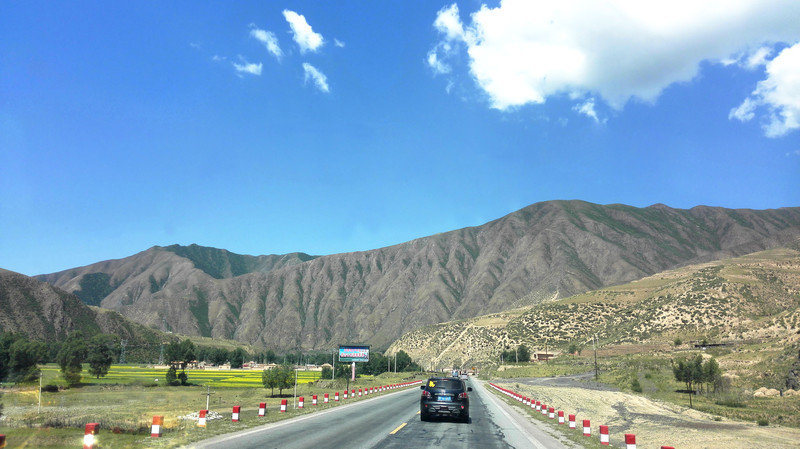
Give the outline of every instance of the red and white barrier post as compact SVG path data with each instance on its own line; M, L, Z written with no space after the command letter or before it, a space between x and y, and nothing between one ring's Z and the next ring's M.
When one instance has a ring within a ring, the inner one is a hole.
M335 392L335 397L334 395L335 402L339 402L339 392Z
M96 449L98 446L97 440L97 436L99 432L99 423L87 423L85 426L85 432L83 442L83 449Z
M351 391L351 398L355 398L356 396L356 391L357 390L353 389Z
M558 424L565 424L565 416L564 411L560 411L559 409L558 414Z
M265 402L261 402L259 405L258 416L261 417L265 416L266 412L266 404Z
M162 436L162 431L164 416L153 416L152 424L151 429L151 437L157 438Z
M540 401L536 401L536 411L540 411L541 409L541 403Z
M547 415L548 406L546 404L542 404L541 410L541 414L545 416Z
M362 395L362 390L360 387L358 391L358 396L361 397Z
M591 429L590 420L586 419L584 420L583 421L583 436L587 437L591 436Z
M285 413L287 410L287 400L282 398L280 408L280 412Z
M576 417L574 414L570 414L569 413L568 418L569 429L576 429Z
M327 393L324 394L323 403L328 404L329 402L329 394Z
M601 425L599 429L600 433L600 443L603 445L610 445L609 434L609 429L607 425Z
M661 449L675 449L674 447L670 446L663 446L662 444ZM2 447L1 445L0 448Z
M625 434L625 437L626 449L636 449L636 441L635 434Z
M207 415L208 410L200 410L199 413L197 425L199 427L206 427Z
M232 422L238 422L240 418L240 411L241 407L237 405L238 406L233 406L232 413Z
M304 397L300 396L302 397L299 397L298 406L298 408L304 408Z
M554 407L550 406L548 412L549 413L548 415L549 419L554 419L555 417L555 411Z
M315 395L312 395L312 406L316 406L318 401L318 397L315 393Z
M348 390L345 390L343 395L343 399L345 400L348 399L348 392L349 394Z

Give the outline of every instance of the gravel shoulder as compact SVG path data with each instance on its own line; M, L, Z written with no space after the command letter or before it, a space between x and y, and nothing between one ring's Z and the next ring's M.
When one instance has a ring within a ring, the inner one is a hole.
M656 401L637 395L620 391L592 380L592 374L546 378L523 378L495 381L499 385L553 406L570 414L575 413L579 422L584 419L591 419L593 436L597 434L599 425L608 425L612 446L623 446L624 433L635 433L639 448L657 448L663 445L685 448L704 448L749 449L756 447L783 448L797 448L800 441L800 429L772 426L761 427L754 423L727 420L715 421L714 416L678 405Z

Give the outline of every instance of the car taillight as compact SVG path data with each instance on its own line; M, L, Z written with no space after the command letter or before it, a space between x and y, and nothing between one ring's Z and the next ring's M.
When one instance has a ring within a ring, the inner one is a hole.
M458 398L459 399L467 399L468 397L466 392L461 392L463 393L459 393Z
M425 390L423 390L422 393L422 397L425 398L429 398L431 397L431 393L429 391Z

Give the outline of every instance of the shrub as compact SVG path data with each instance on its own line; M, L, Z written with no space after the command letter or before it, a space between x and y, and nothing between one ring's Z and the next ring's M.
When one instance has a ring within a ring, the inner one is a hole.
M632 391L639 393L641 393L643 390L638 378L636 380L635 378L631 384L631 387Z
M42 387L42 392L54 393L58 393L59 389L58 385L51 384L47 384L43 386Z
M757 421L758 426L768 426L769 424L769 423L768 419L764 418L759 418Z

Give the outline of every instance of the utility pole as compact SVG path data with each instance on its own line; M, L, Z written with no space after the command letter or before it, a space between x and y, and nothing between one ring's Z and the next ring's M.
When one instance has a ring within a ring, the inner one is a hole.
M160 348L159 365L163 365L164 363L164 342L162 342Z
M335 350L332 354L332 380L335 380Z
M206 393L207 399L206 406L206 410L209 410L210 396L215 393L210 392L210 386L207 386L207 395Z
M127 343L127 339L122 339L120 343L121 347L120 358L120 364L124 364L125 362L125 350Z
M594 360L595 368L595 380L598 380L599 376L598 366L597 361L597 346L596 342L597 338L597 334L594 334L593 337Z

